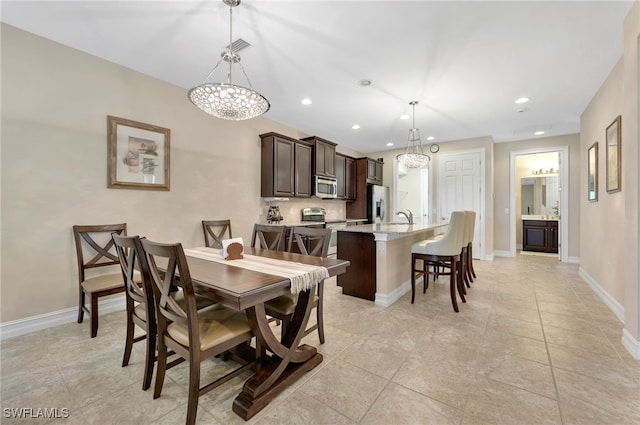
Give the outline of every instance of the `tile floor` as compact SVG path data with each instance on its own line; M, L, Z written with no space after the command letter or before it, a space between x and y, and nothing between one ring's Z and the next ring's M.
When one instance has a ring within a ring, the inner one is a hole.
M579 277L577 265L562 264L549 257L519 256L515 259L499 258L492 262L474 262L478 276L458 314L451 309L447 284L443 281L431 286L425 295L419 292L413 306L408 293L389 308L376 307L370 302L342 295L334 280L327 281L325 323L327 342L319 347L325 361L248 422L259 425L274 424L555 424L640 424L640 362L633 360L621 344L622 324ZM187 369L184 364L169 371L161 398L152 400L152 391L141 391L143 347L137 343L130 366L120 367L124 337L124 313L118 312L103 316L97 338L89 339L88 321L81 325L72 323L3 341L1 346L2 424L180 424L185 421ZM201 398L198 413L198 424L241 424L245 422L233 413L230 406L247 376L237 378ZM69 418L55 420L6 418L6 408L68 408ZM203 375L218 373L229 366L215 360L207 361ZM318 346L315 332L305 341Z

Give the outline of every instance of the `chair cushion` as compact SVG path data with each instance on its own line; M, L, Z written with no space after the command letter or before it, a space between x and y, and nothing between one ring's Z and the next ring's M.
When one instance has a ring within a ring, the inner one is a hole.
M243 334L252 331L246 317L245 311L237 311L217 304L206 308L198 312L200 344L200 350L204 351L214 346L225 342ZM189 347L188 325L173 323L167 327L167 333L177 342L186 347Z
M297 294L286 294L265 302L265 309L268 315L273 315L286 316L291 315L294 313L297 302L298 296ZM317 303L319 297L315 294L312 302Z
M138 303L134 308L133 314L135 315L146 322L147 320L146 309L145 304Z
M199 310L205 307L210 306L215 304L215 302L206 298L196 295L196 308ZM184 306L184 295L181 288L172 294L173 298L182 306Z
M418 242L412 245L411 251L412 253L428 255L438 255L447 256L456 255L460 253L460 249L456 247L451 244L443 243L447 241L443 238L432 238L434 239L429 239Z
M84 280L81 285L84 291L88 293L97 292L122 287L124 290L124 282L122 272L117 273L100 275L93 277ZM139 282L143 282L140 273L136 271L134 273L134 281Z

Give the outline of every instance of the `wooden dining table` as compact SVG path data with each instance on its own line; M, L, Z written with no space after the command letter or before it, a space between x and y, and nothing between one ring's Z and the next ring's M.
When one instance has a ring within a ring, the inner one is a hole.
M323 358L316 348L301 343L312 309L313 289L300 292L295 312L282 340L274 334L265 311L264 302L291 292L291 283L288 278L249 270L233 265L233 260L222 263L191 256L186 252L187 260L195 291L200 295L237 310L245 310L250 324L259 344L271 353L262 360L260 369L245 382L242 391L234 400L233 411L246 421L265 407L278 394L304 374L322 362ZM344 273L349 265L349 261L245 247L243 253L285 261L325 267L331 276Z

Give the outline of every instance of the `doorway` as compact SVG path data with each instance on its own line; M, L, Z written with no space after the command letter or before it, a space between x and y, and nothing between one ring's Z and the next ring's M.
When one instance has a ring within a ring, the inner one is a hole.
M533 219L538 216L543 219L557 217L558 229L558 260L568 263L568 230L569 226L568 201L568 146L539 148L511 152L510 186L511 190L510 203L510 256L515 257L518 248L522 246L522 242L518 243L518 236L522 235L521 218L523 209L519 195L522 176L535 177L539 176L547 179L551 176L557 176L557 193L554 189L553 202L532 203L528 211ZM524 159L534 159L534 161L526 163L527 171L517 167L519 162L525 164ZM549 165L548 158L557 159L557 166Z

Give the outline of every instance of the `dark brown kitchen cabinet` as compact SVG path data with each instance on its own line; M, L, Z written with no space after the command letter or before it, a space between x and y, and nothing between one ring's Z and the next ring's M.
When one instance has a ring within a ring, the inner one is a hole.
M336 178L336 144L327 140L314 136L300 139L303 141L311 143L314 147L313 175Z
M369 158L366 158L367 164L367 183L369 184L382 185L383 179L383 162Z
M346 208L347 216L356 218L367 217L367 185L373 184L377 185L381 185L383 181L383 177L382 173L383 167L383 162L370 158L363 157L355 160L355 192L352 198L353 202L347 202Z
M523 220L523 251L530 251L554 253L558 253L558 221L554 220Z
M288 137L274 133L261 134L261 197L285 196L294 196L307 197L311 195L311 170L312 146Z
M356 196L356 170L355 159L341 154L336 154L336 168L337 190L338 199L354 200Z
M300 197L310 197L312 193L312 173L311 175L312 167L312 156L313 150L311 146L305 144L297 143L295 145L295 158L294 171L295 175L294 179L295 185L295 196Z

